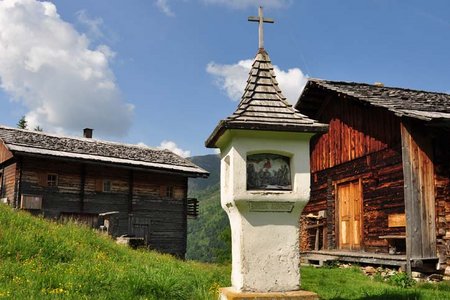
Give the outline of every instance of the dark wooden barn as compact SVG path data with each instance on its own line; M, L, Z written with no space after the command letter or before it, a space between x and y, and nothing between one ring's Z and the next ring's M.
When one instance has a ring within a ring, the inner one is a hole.
M131 145L108 142L92 139L89 130L85 130L85 138L72 138L0 126L0 199L16 208L22 209L54 219L73 219L96 227L101 226L115 237L125 235L134 236L142 239L149 248L183 257L186 249L187 216L196 216L197 211L196 200L187 198L187 183L189 177L206 177L209 173L189 161L169 151Z
M307 222L302 229L305 235L301 243L306 258L318 261L337 258L341 260L402 266L408 269L418 267L450 271L450 95L445 94L367 84L329 81L312 79L308 82L296 106L300 112L329 126L329 132L313 137L311 144L311 199L305 208L302 218Z

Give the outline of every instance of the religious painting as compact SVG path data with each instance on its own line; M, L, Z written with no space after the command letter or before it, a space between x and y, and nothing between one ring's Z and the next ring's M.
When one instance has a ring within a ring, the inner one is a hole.
M247 155L247 190L292 190L290 166L290 158L288 157L276 154L264 153L260 154Z

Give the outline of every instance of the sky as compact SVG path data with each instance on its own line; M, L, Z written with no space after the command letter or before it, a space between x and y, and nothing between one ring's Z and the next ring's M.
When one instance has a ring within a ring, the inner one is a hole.
M309 77L333 80L372 83L381 82L386 86L391 86L450 93L450 1L356 0L142 0L121 1L115 0L40 1L33 0L0 0L0 124L15 127L21 117L25 116L31 129L39 126L47 132L80 137L84 127L94 128L94 138L170 149L182 156L205 155L215 151L204 147L204 142L220 120L232 114L243 91L252 61L258 49L258 25L246 19L257 14L257 7L262 4L265 16L275 19L275 24L264 24L265 47L271 58L282 91L291 103L295 103Z

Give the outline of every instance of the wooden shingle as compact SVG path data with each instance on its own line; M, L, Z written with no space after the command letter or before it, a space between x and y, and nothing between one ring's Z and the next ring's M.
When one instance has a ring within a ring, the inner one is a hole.
M135 145L110 142L87 138L81 138L69 137L39 132L6 127L0 125L0 141L6 146L8 150L14 153L21 153L31 155L44 156L48 156L71 159L102 162L110 164L115 164L157 169L176 172L185 173L189 176L207 176L208 172L199 167L188 160L179 156L168 150L162 149L156 149Z
M256 130L279 131L314 132L323 132L327 130L327 126L307 117L300 113L287 102L278 85L271 61L267 52L263 49L259 49L252 66L242 98L235 112L225 120L220 121L218 125L205 143L207 147L215 147L216 142L226 129L247 129Z
M394 87L386 87L382 85L350 82L322 80L320 79L309 79L307 84L295 107L307 115L312 116L319 110L321 105L325 98L316 95L322 94L326 92L337 95L342 94L356 101L360 101L378 107L384 108L392 112L397 116L413 118L425 121L438 121L450 122L450 95L444 93L432 92Z

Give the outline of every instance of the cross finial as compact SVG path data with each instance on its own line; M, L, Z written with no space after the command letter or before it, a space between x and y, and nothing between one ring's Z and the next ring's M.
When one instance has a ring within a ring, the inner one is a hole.
M259 47L260 49L264 48L264 40L263 27L263 23L274 23L274 20L270 18L264 18L263 15L263 8L261 5L259 8L259 12L257 17L253 16L248 17L248 21L254 22L258 22L259 24Z

